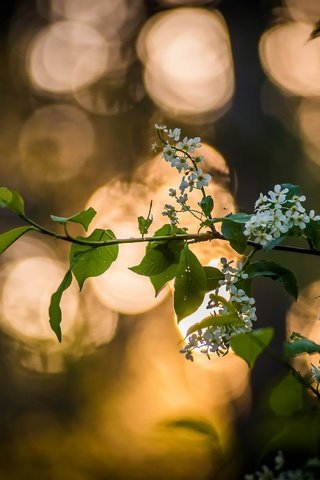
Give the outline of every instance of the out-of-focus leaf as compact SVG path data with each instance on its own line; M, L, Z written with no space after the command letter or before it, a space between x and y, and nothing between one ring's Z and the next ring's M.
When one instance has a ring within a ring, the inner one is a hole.
M264 328L253 330L250 332L237 335L231 337L230 342L232 348L235 354L239 356L246 361L249 367L252 368L254 365L258 357L265 349L268 346L272 339L274 332L273 328Z
M180 418L163 422L162 423L163 426L176 429L185 429L197 433L201 434L207 437L212 441L219 444L219 437L217 433L213 427L209 422L203 420L190 418Z
M281 382L274 387L271 393L270 398L270 405L273 411L278 415L290 416L293 413L297 411L302 409L303 403L303 389L302 385L298 382L292 373L289 373Z
M14 190L9 190L8 188L4 187L0 187L0 207L7 208L16 213L20 214L24 214L24 201L20 194Z

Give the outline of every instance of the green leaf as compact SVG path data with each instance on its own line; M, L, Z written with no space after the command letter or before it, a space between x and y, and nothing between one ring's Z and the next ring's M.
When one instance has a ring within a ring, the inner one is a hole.
M141 275L149 276L152 284L154 287L156 295L157 296L166 283L171 280L176 276L178 266L180 259L180 254L184 245L184 241L175 240L171 241L152 242L149 242L146 250L146 254L139 265L129 268L134 272ZM163 234L163 228L160 233ZM166 227L165 231L168 231Z
M88 208L88 209L74 215L70 217L61 217L53 215L50 215L51 219L55 222L62 224L66 224L67 222L71 222L81 224L85 230L86 232L92 220L95 216L96 215L96 211L91 207Z
M287 199L291 199L295 196L300 196L302 195L302 191L300 186L287 183L282 183L284 184L280 184L282 190L286 188L290 191L287 194L286 192L286 197Z
M171 259L172 255L165 255L170 250L163 248L163 244L149 250L143 258L140 264L136 266L128 268L138 274L148 276L152 276L160 274L165 270L171 265Z
M174 226L170 224L164 224L163 226L154 233L154 237L174 235L182 234L186 234L187 230L186 228L181 228ZM152 248L158 248L158 246L162 244L166 244L171 240L164 240L160 241L150 241L147 246L147 251ZM175 244L180 242L178 240L174 240ZM183 240L181 240L181 245L183 245Z
M302 410L303 402L303 387L294 376L292 373L289 373L279 384L274 387L270 396L270 405L273 411L278 415L289 416L293 413L297 411Z
M18 192L9 189L5 187L0 187L0 207L7 208L16 213L20 214L24 214L24 203L23 199Z
M273 249L278 245L282 243L282 242L286 237L288 235L282 235L277 238L270 241L265 244L262 248L265 251L269 251Z
M94 247L85 245L73 244L71 248L70 257L70 263L72 271L79 285L80 291L82 288L85 280L90 277L98 276L105 272L117 258L119 249L118 245L114 245ZM116 238L113 232L110 230L95 229L89 237L77 237L77 239L88 241L99 241L103 242L114 239Z
M295 357L295 356L307 353L308 354L320 353L320 345L295 332L294 331L290 338L290 341L284 343L284 350L285 356L290 357Z
M174 299L174 308L177 315L178 322L195 311L201 304L204 298L207 281L204 269L194 254L193 254L186 245L181 252L180 259L175 282Z
M63 292L69 287L72 281L72 275L69 269L66 274L58 288L56 292L52 295L49 310L49 322L52 329L58 338L60 343L62 339L62 334L60 325L61 323L62 315L60 305L61 300Z
M144 218L143 216L139 216L138 218L138 222L139 230L142 236L148 233L148 231L153 221L153 218Z
M11 230L0 235L0 254L2 253L11 245L18 239L27 232L31 230L36 230L34 227L30 226L21 226L23 227L18 227Z
M227 240L229 240L231 247L239 253L242 254L246 248L247 244L247 239L243 232L244 230L244 225L238 221L234 221L229 217L224 219L222 222L222 230L221 228L222 233Z
M223 218L231 220L234 222L244 224L248 222L251 218L251 216L252 215L240 212L239 213L233 214L229 214L225 217Z
M166 284L171 280L176 277L177 272L178 268L178 263L173 263L168 266L168 268L158 275L150 276L150 280L155 290L155 292L156 296L157 296Z
M187 332L187 336L193 333L204 329L209 327L213 327L229 325L233 325L238 326L243 325L243 322L235 312L231 314L221 315L212 315L205 318L199 322L196 323L189 328Z
M203 266L206 276L207 282L206 291L212 291L219 287L220 287L219 283L219 279L220 280L224 279L224 276L222 272L217 268L208 266Z
M236 355L240 356L244 360L245 360L250 368L253 367L258 357L265 349L268 346L272 339L274 332L273 328L262 328L260 329L252 330L251 332L239 334L231 337L230 342L232 348Z
M256 262L251 263L244 271L248 274L248 278L252 278L260 276L269 277L274 280L278 280L281 284L282 283L287 292L291 295L296 299L298 295L298 287L296 279L292 272L280 265L274 262L261 260Z
M204 197L203 196L199 204L205 216L209 217L213 209L214 205L213 199L211 195L208 195Z
M316 221L312 219L311 219L309 223L307 225L304 231L304 232L307 237L312 243L313 247L319 250L320 250L320 221Z

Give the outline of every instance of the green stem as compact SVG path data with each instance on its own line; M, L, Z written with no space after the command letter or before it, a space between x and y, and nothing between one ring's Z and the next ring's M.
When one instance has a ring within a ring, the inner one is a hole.
M198 234L182 234L158 236L131 238L109 240L107 241L91 241L72 237L69 235L61 235L40 225L26 216L21 214L20 217L27 223L32 226L41 233L60 240L81 245L96 247L101 247L119 244L123 244L147 242L178 241L184 240L190 243L209 241L216 239L228 241L223 235L216 231L212 231ZM320 250L310 249L285 245L278 245L273 248L275 250L320 256ZM247 244L254 247L256 251L261 250L261 246L252 241L247 241Z

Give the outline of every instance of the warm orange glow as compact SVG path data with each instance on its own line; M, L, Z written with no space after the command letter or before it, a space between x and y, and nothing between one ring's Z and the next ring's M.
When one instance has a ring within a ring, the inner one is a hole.
M154 290L148 278L136 274L129 270L129 267L139 264L144 255L146 243L120 245L119 257L103 275L90 281L95 293L103 303L118 312L126 314L136 314L144 312L153 308L164 299L165 291L155 298ZM111 228L118 238L127 238L140 236L137 219L139 215L146 215L151 196L151 192L136 184L129 185L120 181L115 181L97 190L87 202L87 206L91 206L97 210L98 214L92 224L92 228ZM160 226L161 219L157 218L154 224ZM152 231L158 227L154 226Z
M294 332L298 332L302 335L315 342L320 343L319 319L320 317L320 297L319 299L320 281L312 283L303 289L299 294L298 301L292 304L292 306L287 316L287 335L289 336ZM303 355L294 359L298 369L301 370L308 371L312 362L317 364L317 358L309 355Z
M109 52L107 44L103 37L92 27L73 21L61 21L53 24L38 32L29 46L29 52L27 58L27 68L34 87L41 90L56 93L68 93L92 83L101 77L107 69Z
M77 0L50 0L51 18L56 19L62 18L78 22L92 26L107 40L114 42L127 40L138 25L144 12L143 6L138 2L128 2L125 0L114 0L107 2L104 0Z
M140 34L137 45L138 54L145 65L145 85L148 93L155 103L174 116L190 116L194 122L198 116L201 119L218 111L227 104L233 95L234 85L233 67L227 28L221 15L217 13L195 8L179 8L158 14L150 19L144 26Z
M320 16L320 6L318 0L303 0L303 2L300 0L284 0L283 2L285 5L287 11L291 18L297 21L301 21L309 23L314 23Z
M320 94L320 44L317 40L306 43L314 26L306 23L292 22L274 27L269 30L261 37L259 50L261 62L264 69L269 78L276 84L290 94L306 96L314 96Z
M48 319L48 308L51 296L58 286L65 273L65 267L50 259L43 257L33 257L20 260L9 267L3 285L1 298L2 320L4 329L18 338L25 340L36 340L49 341L56 344L57 341L50 327ZM74 287L66 292L62 301L62 308L64 312L63 330L66 343L69 339L75 324L78 305L78 296Z
M207 3L210 3L210 0L160 0L160 3L164 5L175 6L185 6L189 4L192 4L193 6L198 5L203 5Z
M94 131L90 121L86 114L79 109L72 106L61 104L54 104L37 110L27 119L20 132L19 145L21 167L24 174L33 184L42 185L44 181L53 182L69 179L77 175L94 150L95 142Z

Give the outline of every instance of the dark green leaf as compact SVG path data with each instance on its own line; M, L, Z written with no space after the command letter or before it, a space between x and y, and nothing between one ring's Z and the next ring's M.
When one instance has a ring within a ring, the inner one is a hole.
M233 221L234 222L244 224L248 222L251 218L251 216L252 215L240 212L235 214L230 214L225 217L225 218Z
M81 224L85 230L86 232L92 220L96 214L96 211L91 207L88 208L88 209L74 215L70 217L61 217L52 215L50 216L53 221L62 224L66 224L67 222L71 222Z
M181 252L180 259L175 282L174 299L174 308L177 315L178 322L195 311L201 304L204 298L207 280L204 269L194 254L193 254L186 245Z
M260 329L252 330L251 332L239 334L231 337L230 343L233 350L236 354L246 361L249 367L253 367L258 357L264 350L268 346L272 339L274 332L273 328L262 328Z
M0 207L2 207L7 208L16 213L20 214L24 214L24 203L23 199L18 192L9 189L5 187L0 187Z
M155 290L155 292L156 296L157 296L165 285L176 276L178 268L178 263L171 263L162 273L150 277L150 280Z
M296 299L298 295L298 289L297 282L293 273L284 267L274 262L261 260L256 262L251 263L245 270L245 273L247 273L249 278L253 278L259 276L269 277L274 280L277 280L284 285L286 291Z
M217 268L208 266L203 266L206 275L207 283L206 287L206 291L212 291L219 287L219 280L225 279L224 278L224 276L222 272Z
M60 343L62 339L61 326L60 328L62 316L61 311L60 304L63 292L69 287L72 281L72 275L69 269L66 274L58 288L56 292L52 295L49 310L49 322L52 329L58 338Z
M209 316L205 318L201 321L193 325L189 328L187 332L187 336L193 333L206 328L211 327L230 325L238 326L243 325L242 321L236 313L225 315L215 315Z
M243 232L244 230L244 224L234 221L229 218L225 218L222 222L222 233L227 240L229 240L231 247L239 253L242 254L246 248L247 244L247 239Z
M319 250L320 250L320 221L316 221L311 219L309 223L307 225L304 231L304 232L307 237L312 243L313 247Z
M301 196L302 194L301 188L300 186L287 183L282 183L284 184L280 184L282 190L286 188L290 191L287 194L286 192L286 197L287 199L291 199L295 196Z
M170 224L164 224L163 226L154 233L154 237L174 235L182 234L186 234L187 230L187 229L183 228L179 228ZM159 245L168 243L168 240L164 240L162 241L150 241L147 246L147 251L152 248L158 248ZM180 242L178 240L174 240L175 244ZM183 241L181 239L181 245L183 245Z
M299 334L294 332L291 336L289 341L284 343L284 352L287 357L292 357L303 354L307 353L308 354L320 353L320 345L306 338Z
M279 237L268 242L262 247L264 251L269 251L276 247L277 245L281 244L284 239L285 239L287 235L283 235Z
M206 195L208 196L203 197L199 203L199 205L206 216L209 217L213 209L214 205L213 199L210 195Z
M70 263L72 272L77 280L81 290L86 279L90 277L98 276L105 272L117 258L119 249L117 244L108 246L94 247L85 245L73 244L71 248L70 257ZM97 229L88 237L77 237L77 239L92 241L99 241L103 242L115 239L114 233L110 230Z
M21 226L23 227L18 227L11 230L0 235L0 254L4 252L7 248L23 235L27 232L31 230L35 230L35 228L31 226Z
M273 411L278 415L290 416L293 413L302 409L303 401L302 395L303 393L303 387L294 376L292 373L289 373L280 383L273 388L270 398L270 405Z
M128 268L138 274L148 276L152 276L160 274L168 268L171 264L171 256L165 254L169 249L160 248L164 245L160 245L156 247L149 250L143 258L140 264L136 266Z

